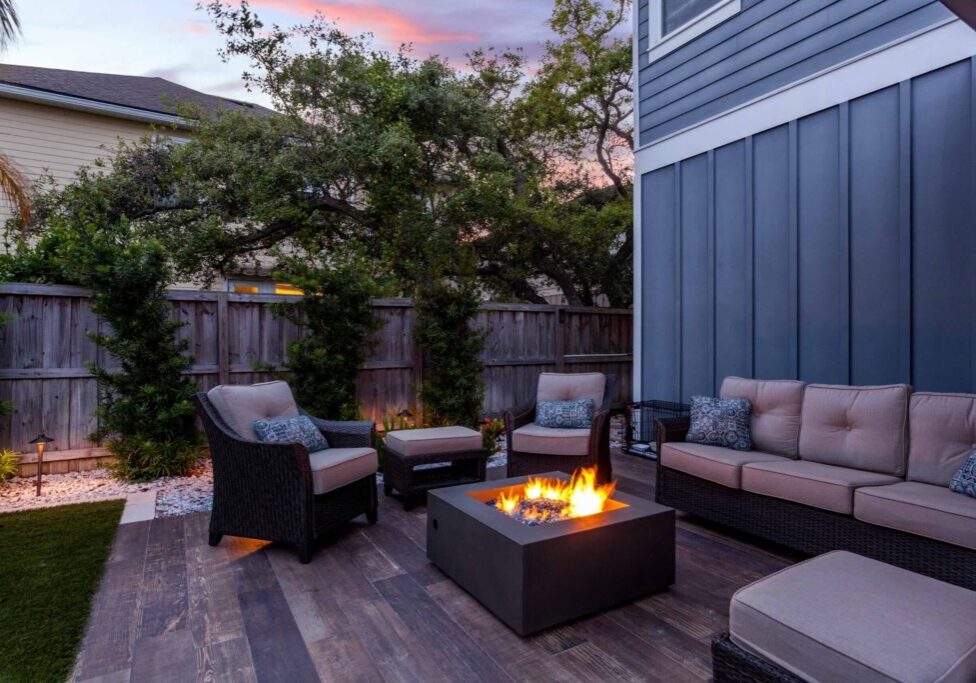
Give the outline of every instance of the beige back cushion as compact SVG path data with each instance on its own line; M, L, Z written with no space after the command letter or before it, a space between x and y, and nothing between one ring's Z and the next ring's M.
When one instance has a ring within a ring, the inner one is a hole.
M602 373L542 373L539 377L536 400L560 401L593 399L595 410L600 410L602 407L606 378Z
M253 428L254 421L261 419L271 419L298 416L299 411L288 384L282 380L250 385L217 385L206 394L216 410L227 423L240 437L250 440L258 440Z
M907 445L907 416L911 387L904 385L858 387L809 384L805 389L802 409L799 454L801 459L904 477L906 469Z
M976 446L976 395L920 392L912 395L909 410L910 438L907 479L947 487L950 480Z
M726 377L722 384L720 394L722 398L744 398L752 403L751 426L751 435L754 450L781 455L796 459L798 454L802 402L805 382L791 380L759 380L734 377Z

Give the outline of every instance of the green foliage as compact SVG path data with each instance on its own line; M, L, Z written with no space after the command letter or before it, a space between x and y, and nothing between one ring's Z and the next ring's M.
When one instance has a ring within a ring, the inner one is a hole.
M288 345L288 371L297 402L314 415L330 419L354 419L357 413L356 380L359 368L368 358L371 334L378 328L379 322L373 311L372 301L376 288L372 278L358 264L337 266L311 265L293 258L283 264L279 277L306 292L295 304L277 304L278 311L293 322L305 325L308 335Z
M496 418L494 419L486 419L482 422L480 431L482 435L483 447L494 453L499 450L498 439L505 431L505 421Z
M480 307L480 295L472 278L465 278L452 283L442 279L432 280L418 287L414 299L416 317L415 339L425 352L425 372L420 394L428 421L433 425L458 425L476 427L480 421L483 391L482 368L479 356L484 344L485 332L474 328L472 322Z
M197 460L198 435L194 426L193 383L183 374L193 363L185 354L188 342L174 340L181 323L172 320L164 288L173 281L168 252L161 244L141 234L111 200L116 177L102 178L82 173L74 184L44 196L46 228L35 244L22 237L13 253L0 259L6 279L74 284L92 289L92 310L104 320L109 331L90 335L117 363L118 368L90 367L100 389L99 426L92 439L103 440L116 459L116 471L122 478L144 480L183 473Z
M102 502L0 514L0 545L3 549L3 560L0 564L0 632L3 636L0 679L6 683L59 683L69 679L77 651L81 644L92 601L98 587L124 505L124 500Z
M93 339L120 362L120 370L90 367L106 400L98 407L99 427L93 438L106 440L107 447L117 458L114 468L119 476L133 480L149 480L164 476L184 474L198 458L198 438L194 423L195 411L192 400L196 388L184 374L193 362L186 354L188 340L173 341L182 323L170 319L170 305L165 296L165 287L170 281L165 250L157 243L137 242L120 248L113 244L107 251L95 248L93 256L112 259L87 271L92 277L88 284L94 289L92 309L110 325L112 333L91 335Z
M19 455L13 451L8 449L0 450L0 486L18 472L19 460Z
M424 425L415 421L413 413L408 408L397 412L389 412L382 417L381 422L384 436L391 431L398 431L418 428L422 428Z

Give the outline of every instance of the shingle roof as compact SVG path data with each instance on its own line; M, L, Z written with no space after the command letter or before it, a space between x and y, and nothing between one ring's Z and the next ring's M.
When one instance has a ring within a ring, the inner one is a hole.
M268 109L257 105L203 93L158 77L144 77L86 72L7 64L0 64L0 83L81 98L89 100L177 116L180 104L194 106L211 113L224 110L237 111L243 110L263 114L273 113Z

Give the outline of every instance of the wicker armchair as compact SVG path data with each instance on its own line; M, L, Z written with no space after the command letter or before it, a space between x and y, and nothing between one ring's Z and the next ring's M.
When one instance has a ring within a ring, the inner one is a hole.
M609 447L609 412L613 390L613 379L599 373L577 373L573 374L541 373L538 382L536 396L530 403L504 413L508 454L507 474L511 477L555 471L570 473L579 468L597 466L600 483L610 482L612 475ZM589 433L576 435L567 432L581 432L584 430L548 430L534 425L537 400L571 400L594 397L596 411Z
M372 448L374 425L370 422L338 422L311 418L329 442L330 449L310 454L304 445L264 443L257 441L251 428L254 406L250 406L251 414L235 415L221 389L237 392L252 390L260 396L261 417L284 417L300 414L285 382L270 382L249 387L216 387L209 392L195 395L198 410L209 443L214 473L214 495L209 531L209 544L215 547L225 534L293 544L302 563L309 562L317 538L359 515L365 514L371 523L377 520L376 453Z

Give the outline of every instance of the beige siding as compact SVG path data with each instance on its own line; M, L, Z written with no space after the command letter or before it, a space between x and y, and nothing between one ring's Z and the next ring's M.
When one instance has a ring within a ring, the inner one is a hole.
M59 184L69 182L78 168L91 165L98 159L111 158L119 139L134 140L153 131L150 125L132 121L8 99L0 99L0 152L9 158L32 180L50 174ZM0 198L0 224L9 217L9 206Z

